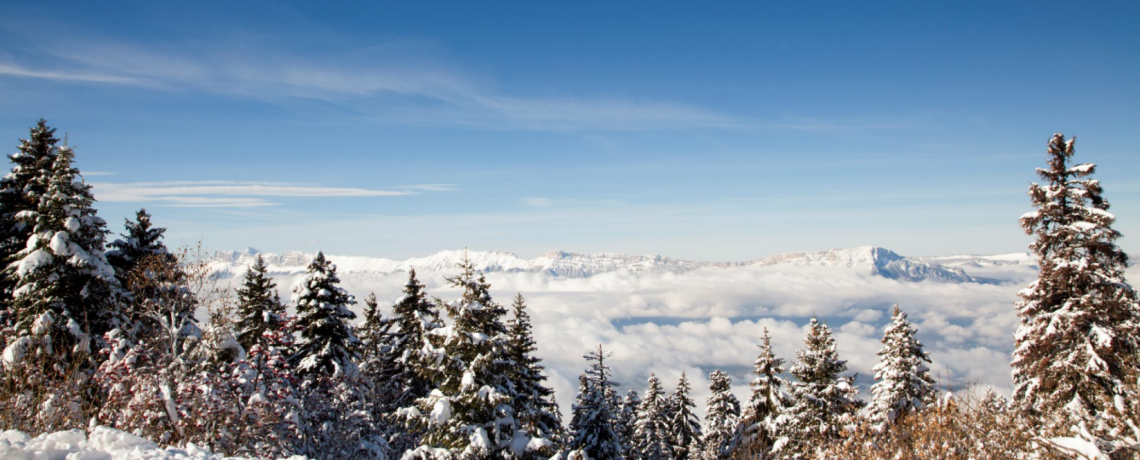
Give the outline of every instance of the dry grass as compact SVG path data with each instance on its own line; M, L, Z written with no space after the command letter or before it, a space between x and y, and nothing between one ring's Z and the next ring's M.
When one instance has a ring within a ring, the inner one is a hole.
M962 460L1053 460L1075 458L1043 444L1039 431L1040 423L1028 419L1006 405L1000 398L981 396L976 392L965 392L946 403L929 407L923 411L905 416L887 427L877 427L864 423L846 430L842 438L833 442L823 439L811 440L806 444L816 446L816 454L805 458L836 460L904 460L917 459ZM791 458L779 453L770 453L768 447L754 444L742 446L733 453L732 460L763 460ZM1112 454L1112 460L1138 460L1140 455L1133 451L1125 450Z

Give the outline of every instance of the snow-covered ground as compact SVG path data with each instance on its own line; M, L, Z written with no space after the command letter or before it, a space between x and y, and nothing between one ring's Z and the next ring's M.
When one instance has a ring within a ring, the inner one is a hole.
M816 314L834 329L841 357L848 360L851 372L858 372L861 389L865 396L891 306L896 303L909 314L934 362L932 368L941 384L958 390L969 384L987 385L1007 394L1010 388L1009 363L1017 317L1013 306L1018 294L1036 275L1036 262L1026 254L906 258L882 248L865 247L813 253L782 254L744 263L691 262L655 256L552 253L528 261L505 252L470 252L471 259L487 273L492 295L503 304L520 291L528 300L539 351L566 416L577 387L577 377L586 365L581 356L599 343L614 354L610 361L623 391L642 388L651 370L671 389L684 371L690 378L699 407L708 394L707 372L719 368L730 373L737 396L746 397L762 328L770 329L777 356L792 361L809 318ZM459 292L445 285L463 251L450 251L407 261L329 255L338 266L345 289L361 298L374 291L383 302L398 298L407 275L403 270L414 266L430 295L451 301ZM266 256L284 299L309 260L306 254ZM213 264L236 285L252 256L240 253L221 253ZM1133 267L1129 279L1139 279L1140 271Z
M191 445L181 449L160 447L156 443L128 433L106 427L100 426L93 429L89 436L81 430L74 430L43 434L35 437L31 437L19 431L5 431L0 434L0 459L9 460L221 460L231 458L215 455ZM305 460L298 456L290 460Z

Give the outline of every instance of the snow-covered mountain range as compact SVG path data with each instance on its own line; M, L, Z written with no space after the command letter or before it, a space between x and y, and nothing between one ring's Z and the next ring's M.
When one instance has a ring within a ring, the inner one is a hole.
M585 278L604 273L623 271L633 273L672 272L681 273L700 269L760 266L840 267L867 271L876 276L903 281L920 281L927 280L950 283L989 282L994 280L976 274L972 276L966 271L992 273L994 267L1031 265L1036 263L1027 253L990 256L905 257L881 247L863 246L854 248L815 252L802 252L779 254L745 262L708 262L674 259L669 257L604 253L587 254L552 251L531 259L524 259L506 251L468 251L456 250L442 251L430 256L399 261L383 258L335 255L327 255L337 266L340 273L384 274L405 272L413 268L419 272L454 272L465 253L478 270L485 272L537 273L566 278ZM274 274L302 273L313 255L295 251L278 254L261 253L250 248L244 251L218 251L210 262L213 270L223 276L241 275L260 253Z

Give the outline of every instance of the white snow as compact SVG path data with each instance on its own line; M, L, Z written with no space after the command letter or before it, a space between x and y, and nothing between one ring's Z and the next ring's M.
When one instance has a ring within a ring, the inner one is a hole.
M438 398L435 402L430 416L430 420L433 425L441 425L447 423L450 419L452 414L450 400L437 390L433 390L432 396Z
M0 458L7 460L221 460L240 457L229 457L213 454L192 444L181 448L161 447L153 442L125 432L102 426L96 426L89 435L80 430L73 430L44 434L33 438L19 431L5 431L0 434ZM290 460L303 460L305 457L295 456Z
M37 249L19 261L17 271L18 276L22 278L26 277L40 268L49 264L53 261L54 256L50 253L41 249Z
M403 272L414 269L422 273L433 272L454 273L458 264L466 256L478 271L492 273L538 273L561 278L586 278L606 273L683 273L704 269L720 269L748 266L815 266L857 268L889 278L917 281L924 279L952 282L964 282L972 280L957 268L943 266L934 261L903 257L887 249L871 246L816 252L803 252L780 254L744 262L704 262L675 259L658 255L632 255L613 253L586 254L552 251L528 260L506 251L442 251L427 257L397 261L389 259L357 256L327 255L328 259L336 261L341 274L355 273L376 275ZM258 256L244 251L218 251L210 263L211 269L223 276L236 276L244 273ZM262 254L272 274L303 274L314 255L293 251L280 254Z
M1076 437L1060 437L1058 438L1052 438L1048 440L1052 445L1076 456L1077 459L1084 460L1110 460L1110 457L1098 448L1094 442Z
M22 336L17 339L8 345L4 350L2 357L3 366L6 368L10 368L22 361L27 351L31 344L31 340L27 336Z
M68 232L58 231L50 240L49 247L53 253L62 256L67 256L70 254L69 247L69 239L70 235Z
M65 228L70 232L74 233L81 228L81 222L74 217L69 217L64 224Z

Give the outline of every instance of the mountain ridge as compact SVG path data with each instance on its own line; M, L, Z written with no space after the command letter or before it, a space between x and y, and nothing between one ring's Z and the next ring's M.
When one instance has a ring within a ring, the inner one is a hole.
M634 255L618 253L577 253L558 250L546 252L532 259L523 259L511 252L498 250L486 251L447 250L426 256L399 261L387 258L339 255L327 255L342 273L365 273L381 275L415 269L422 272L454 272L457 263L466 255L479 271L489 273L536 273L565 278L583 278L623 270L634 273L668 272L681 273L700 269L756 266L837 267L868 270L872 275L902 281L915 282L927 280L952 283L976 282L987 283L996 281L969 276L962 268L984 264L1023 263L1030 258L1025 254L1015 254L987 256L904 257L888 249L874 246L860 246L855 248L835 249L826 251L782 253L742 262L708 262L677 259L659 255ZM240 274L261 254L273 273L295 273L304 271L313 254L297 251L289 251L278 254L262 253L252 248L240 251L217 251L209 262L213 270L223 276Z

